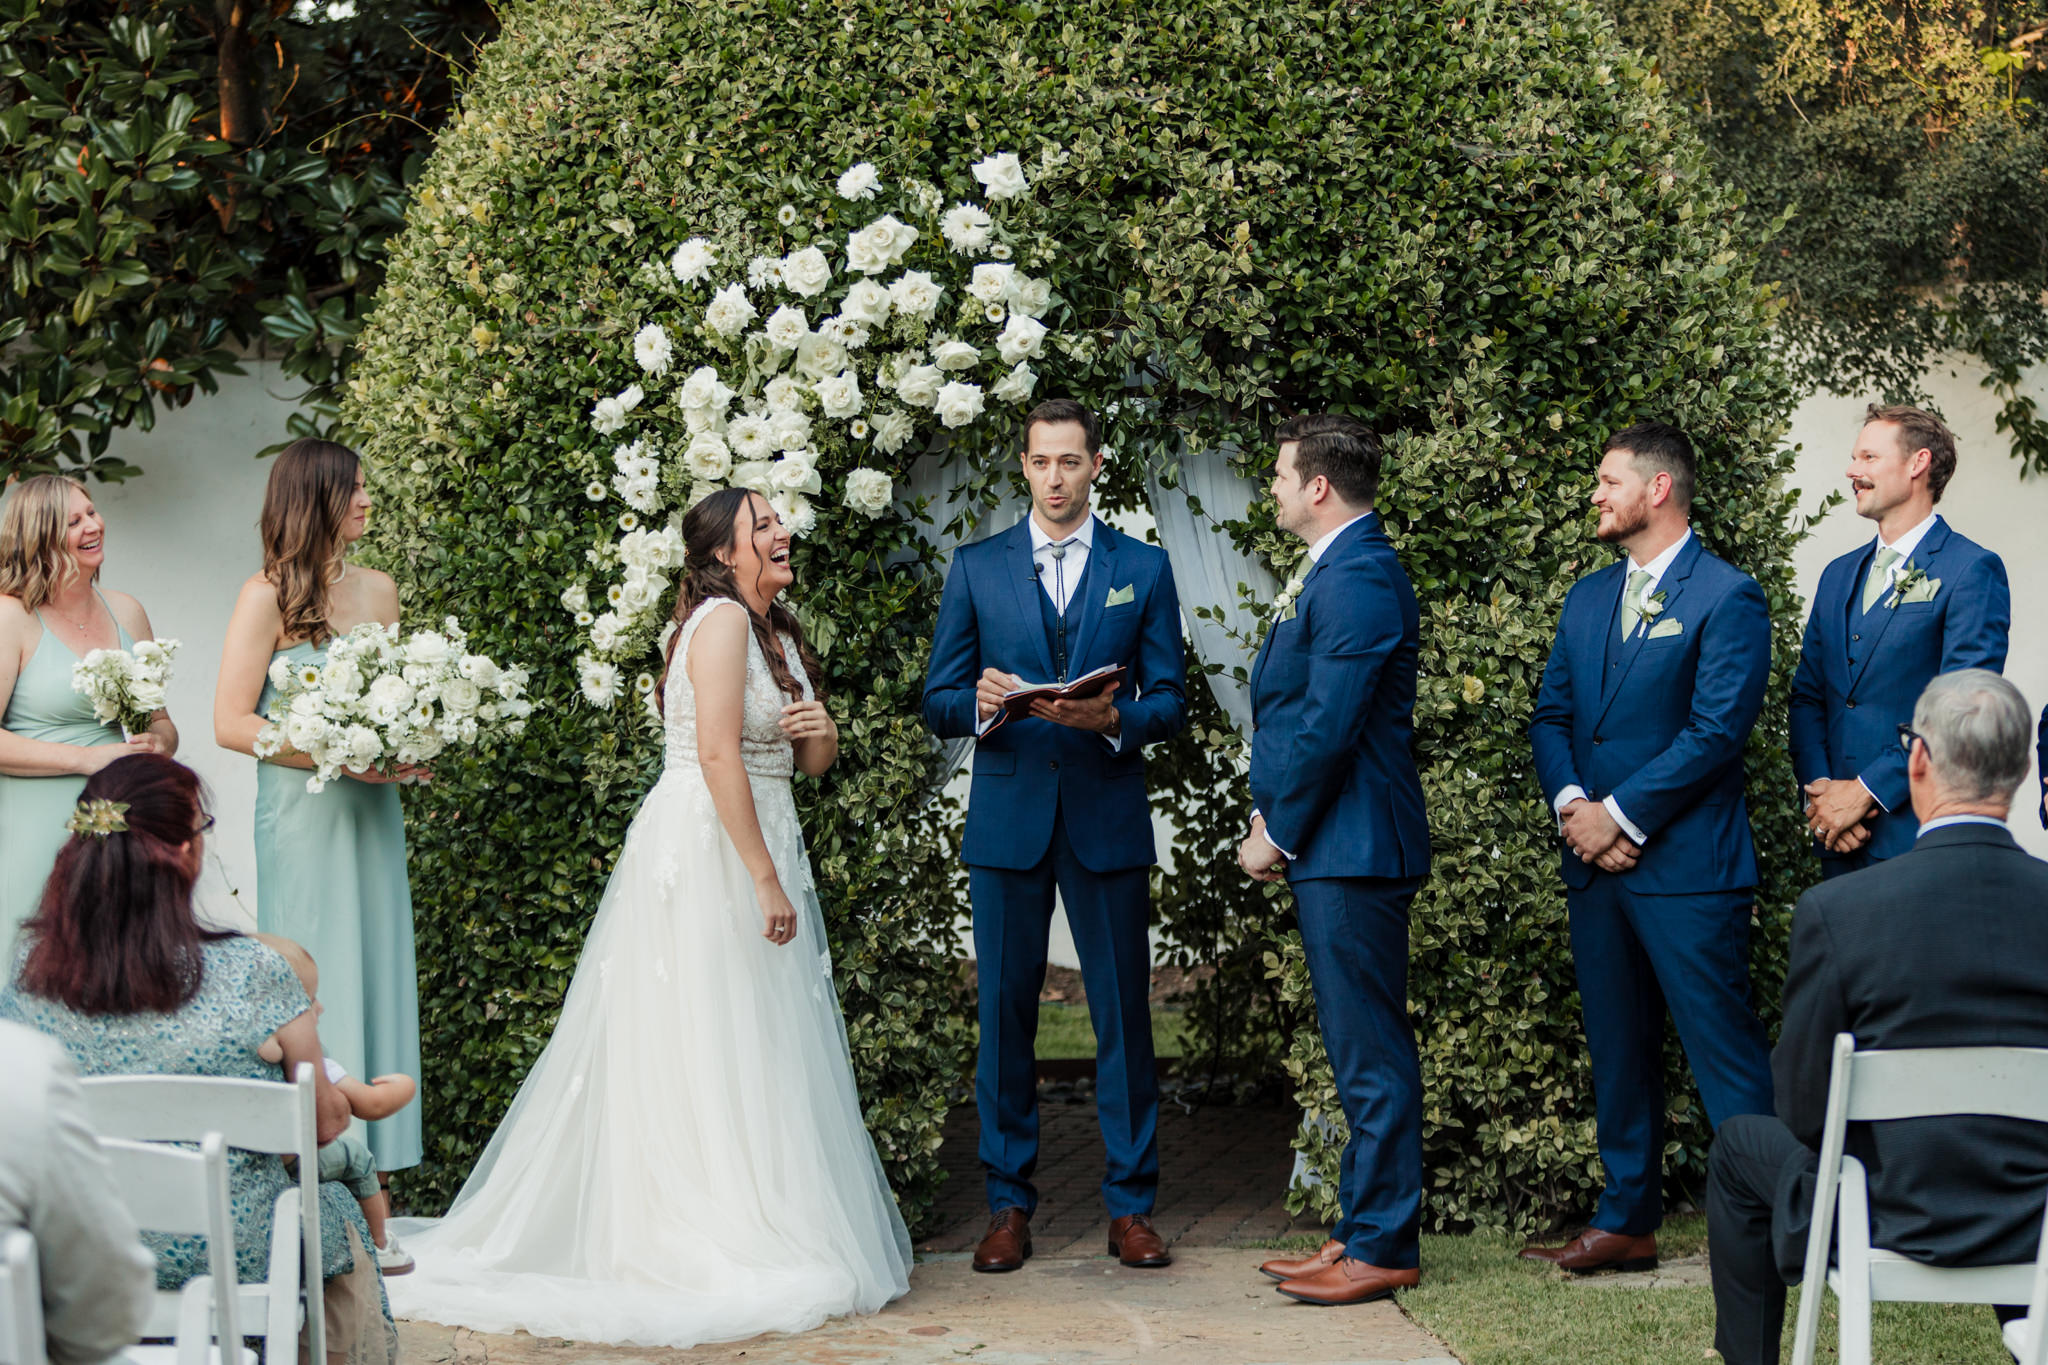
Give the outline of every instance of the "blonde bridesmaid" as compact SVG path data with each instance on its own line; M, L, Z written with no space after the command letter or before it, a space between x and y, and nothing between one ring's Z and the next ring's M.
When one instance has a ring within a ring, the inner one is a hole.
M70 685L73 665L93 649L130 649L136 641L154 638L148 618L135 597L97 585L105 558L105 527L84 485L63 476L43 475L23 480L7 493L0 510L0 977L11 969L16 928L35 912L57 853L69 836L65 825L88 777L119 757L135 753L175 754L179 736L166 711L159 710L147 730L125 741L119 727L98 722L88 701Z

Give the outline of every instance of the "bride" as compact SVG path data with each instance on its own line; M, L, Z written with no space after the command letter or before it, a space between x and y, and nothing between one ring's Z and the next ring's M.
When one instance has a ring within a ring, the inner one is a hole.
M735 488L708 496L684 518L685 570L663 684L665 769L633 821L567 994L556 1031L446 1217L416 1233L416 1272L387 1281L394 1313L441 1323L613 1344L681 1346L813 1327L832 1315L874 1311L907 1290L911 1246L862 1118L816 893L792 797L792 768L819 776L837 758L838 730L809 680L815 666L793 614L775 598L792 581L787 530L762 496Z

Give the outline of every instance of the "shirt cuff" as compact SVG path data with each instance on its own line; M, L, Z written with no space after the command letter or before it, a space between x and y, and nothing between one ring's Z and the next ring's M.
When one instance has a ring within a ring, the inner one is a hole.
M1294 854L1274 843L1274 847L1290 862L1296 860ZM1260 819L1263 813L1255 806L1251 813L1251 818L1254 822ZM1269 830L1267 836L1269 842L1273 842Z
M1109 745L1111 753L1121 753L1121 734L1120 730L1115 734L1104 733L1100 737Z
M1564 808L1575 801L1589 799L1587 792L1577 784L1570 784L1561 790L1553 800L1553 810L1561 834L1562 830Z
M1622 829L1639 848L1645 846L1648 841L1647 837L1622 811L1614 797L1611 795L1603 799L1603 806Z
M1876 804L1879 810L1890 813L1890 809L1860 777L1857 780L1869 796L1872 802Z

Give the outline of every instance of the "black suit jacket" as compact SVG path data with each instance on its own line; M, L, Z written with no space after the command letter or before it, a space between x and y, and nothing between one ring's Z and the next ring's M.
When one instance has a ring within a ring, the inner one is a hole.
M2048 864L2021 851L2005 827L1966 823L1923 834L1909 853L1810 888L1797 905L1784 999L1784 1021L1773 1064L1777 1113L1804 1145L1819 1148L1827 1102L1833 1037L1846 1030L1863 1050L1985 1045L2048 1048ZM1929 1118L1850 1126L1846 1148L1869 1169L1874 1243L1923 1262L1960 1266L2032 1261L2036 1252L2048 1187L2048 1125L1982 1116Z

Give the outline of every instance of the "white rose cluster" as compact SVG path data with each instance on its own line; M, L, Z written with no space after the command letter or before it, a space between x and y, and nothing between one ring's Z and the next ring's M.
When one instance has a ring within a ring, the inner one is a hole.
M294 750L314 760L306 790L317 793L345 770L362 771L428 763L451 747L473 745L494 733L515 736L522 732L534 706L525 694L528 672L471 651L460 621L450 616L437 628L405 635L396 627L370 621L327 643L324 659L274 659L268 676L274 695L254 747L259 758Z
M591 431L615 439L609 479L578 473L588 499L619 502L612 538L587 554L600 581L566 585L560 599L588 640L577 666L580 690L592 706L648 698L653 688L643 662L662 640L682 553L681 512L723 488L748 488L765 497L793 536L814 531L829 487L839 509L870 519L889 514L896 493L892 474L867 462L901 457L934 432L970 427L996 405L1019 409L1032 401L1041 362L1056 339L1044 321L1056 302L1050 281L1030 276L1018 262L1004 208L1033 191L1023 163L1014 152L982 154L969 167L983 202L950 201L928 180L888 180L873 162L857 162L827 182L828 204L780 204L749 241L692 236L647 266L674 279L674 310L639 319L629 349L641 383L662 381L668 400L650 400L637 383L594 403ZM389 686L376 699L381 713L405 700ZM836 220L844 234L810 231Z

